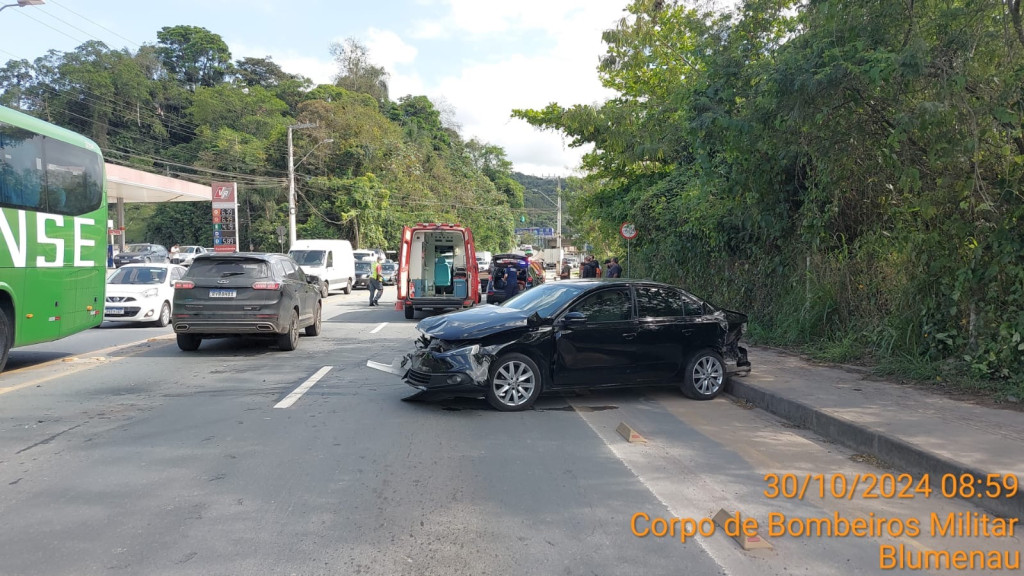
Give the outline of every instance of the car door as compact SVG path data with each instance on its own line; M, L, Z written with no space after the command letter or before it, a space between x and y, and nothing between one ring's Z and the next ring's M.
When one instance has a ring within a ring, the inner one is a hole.
M631 295L628 287L621 286L599 289L587 294L564 313L559 321L555 337L555 371L553 387L599 387L633 383L631 375L636 366L637 332ZM582 320L566 321L565 315L571 312L582 313Z
M296 265L289 259L285 259L282 263L285 274L285 281L297 302L299 306L299 310L300 324L307 324L311 322L314 312L316 300L319 296L319 291L308 283L306 278L300 267Z
M639 285L634 287L636 299L638 336L636 379L645 382L668 382L676 374L691 352L695 318L691 309L685 305L685 296L681 291L667 286Z

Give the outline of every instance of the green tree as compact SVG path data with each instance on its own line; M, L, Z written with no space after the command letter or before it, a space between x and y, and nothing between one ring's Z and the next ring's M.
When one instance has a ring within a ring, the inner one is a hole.
M231 55L227 45L220 36L202 27L179 25L171 27L163 27L157 34L158 42L156 52L168 73L193 91L199 86L211 87L222 81L230 71Z

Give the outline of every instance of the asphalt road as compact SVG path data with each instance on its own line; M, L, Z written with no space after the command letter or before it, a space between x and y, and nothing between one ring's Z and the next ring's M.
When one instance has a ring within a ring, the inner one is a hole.
M745 551L720 532L704 538L635 537L630 520L639 512L654 518L705 518L723 508L765 521L771 512L813 518L838 513L852 517L908 517L971 509L954 501L767 499L764 474L881 474L885 472L812 435L725 398L703 403L687 400L671 388L543 397L532 411L509 414L494 412L482 401L402 402L411 392L397 377L365 367L368 359L389 363L412 345L415 324L393 309L394 288L387 288L381 308L367 308L365 290L326 301L322 336L301 339L297 350L286 354L259 341L207 340L196 354L178 351L169 329L97 329L47 346L52 359L25 360L0 377L0 575L175 574L570 575L605 574L880 574L879 546L886 543L940 549L991 545L983 539L948 541L924 538L771 538L774 550ZM614 431L621 421L648 437L648 444L628 444ZM288 407L275 407L318 372L323 376Z

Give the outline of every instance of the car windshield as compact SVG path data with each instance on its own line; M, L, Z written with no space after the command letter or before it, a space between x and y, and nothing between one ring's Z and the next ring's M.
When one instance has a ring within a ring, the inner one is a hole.
M167 278L167 269L158 267L124 267L119 269L108 279L107 283L112 285L121 284L160 284Z
M322 266L325 258L326 252L323 250L293 250L288 253L299 265L306 266Z
M233 258L229 259L208 258L204 259L196 259L185 276L191 278L220 278L236 276L242 276L248 278L266 278L270 276L270 268L266 261L255 259L245 259Z
M382 267L382 272L388 273L392 273L396 271L397 269L397 265L395 264L383 264Z
M363 260L367 260L373 258L373 253L369 251L354 251L353 254L355 261Z
M566 304L590 286L586 284L572 284L564 282L558 283L546 283L518 294L502 303L501 306L531 313L535 312L542 318L549 318Z
M186 253L193 253L197 252L198 248L199 247L193 246L187 246L182 249L179 251Z
M359 261L355 262L355 272L370 273L370 268L371 262L367 261Z
M124 252L129 253L138 253L150 251L150 245L146 244L130 244L125 247Z

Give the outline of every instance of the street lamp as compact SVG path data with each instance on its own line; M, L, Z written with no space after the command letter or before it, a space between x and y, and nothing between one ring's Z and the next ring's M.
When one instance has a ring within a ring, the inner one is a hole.
M44 0L19 0L15 3L0 6L0 11L6 8L15 6L20 7L35 5L39 5L44 4Z
M289 190L289 248L295 243L297 238L296 233L296 204L295 181L295 166L293 152L293 138L292 133L293 129L302 129L316 127L317 123L303 123L288 126L287 136L288 154ZM334 141L332 140L325 140L320 142L317 146L324 143ZM300 164L312 151L311 149L298 164Z

